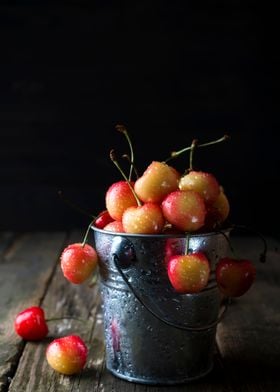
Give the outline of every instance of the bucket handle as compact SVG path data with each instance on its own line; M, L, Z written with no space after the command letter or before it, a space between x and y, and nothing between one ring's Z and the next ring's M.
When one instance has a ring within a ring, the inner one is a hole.
M192 327L175 323L162 317L155 312L139 295L135 290L127 278L119 264L120 260L116 253L112 253L112 258L115 266L117 270L128 287L135 297L146 310L148 311L156 318L167 325L178 329L187 331L192 332L199 332L208 330L213 328L221 321L225 314L228 308L229 302L229 298L225 297L217 319L213 322L205 326L201 327Z

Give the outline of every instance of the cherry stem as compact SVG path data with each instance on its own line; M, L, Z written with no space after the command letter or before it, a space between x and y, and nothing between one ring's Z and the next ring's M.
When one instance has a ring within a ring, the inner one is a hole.
M80 207L78 206L70 200L64 196L62 190L58 191L58 194L61 199L72 208L76 210L84 215L89 216L93 218L94 216Z
M111 150L110 153L110 158L122 175L125 180L129 186L136 200L138 206L141 206L142 204L140 200L134 190L129 180L119 165L116 159L115 153L114 150Z
M95 216L94 218L90 223L88 226L82 242L82 247L84 247L87 241L87 239L90 229L96 218Z
M217 230L218 233L224 236L224 237L228 243L230 250L233 256L233 257L237 258L236 252L235 251L229 238L222 230Z
M129 145L130 151L130 163L129 178L128 176L129 181L131 181L132 173L132 171L134 167L134 153L130 137L126 128L124 125L116 125L116 129L120 132L124 134Z
M225 134L224 136L216 140L201 144L197 144L196 147L201 148L201 147L205 147L219 143L225 141L229 139L229 135ZM166 163L172 159L177 157L183 153L192 149L192 146L188 146L190 147L187 147L178 151L176 151L172 152L170 157L167 158L164 162Z
M190 149L189 166L189 171L192 171L193 169L193 160L195 148L197 147L198 143L197 139L194 139L192 142Z
M139 174L135 166L135 164L132 164L132 163L129 156L127 154L123 154L122 157L128 160L130 164L131 165L132 165L135 175L137 179L139 178Z
M261 252L259 260L263 263L266 262L267 252L268 249L266 240L265 239L261 233L254 229L246 227L247 226L241 225L232 225L233 228L244 230L248 232L250 232L255 234L262 240L264 248L263 247L263 252Z
M47 319L46 318L46 322L57 321L63 320L66 319L70 319L82 322L86 321L82 319L81 319L71 316L64 316L62 317L53 318Z

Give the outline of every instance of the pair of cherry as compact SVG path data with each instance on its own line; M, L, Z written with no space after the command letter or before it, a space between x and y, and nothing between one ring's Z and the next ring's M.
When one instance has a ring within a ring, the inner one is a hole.
M79 373L85 365L87 358L88 350L83 340L77 335L70 335L53 340L46 349L46 359L50 366L55 370L63 374L69 375ZM40 306L32 306L20 312L16 317L14 323L14 327L17 334L26 341L41 341L47 336L49 331L44 311Z
M210 264L205 254L201 252L191 253L192 254L174 256L169 259L168 266L168 276L171 283L175 290L179 293L185 294L190 293L198 293L207 286L210 274ZM247 292L255 280L256 270L254 266L250 260L226 257L220 259L217 264L215 272L216 280L219 289L222 294L227 297L237 297L241 296Z

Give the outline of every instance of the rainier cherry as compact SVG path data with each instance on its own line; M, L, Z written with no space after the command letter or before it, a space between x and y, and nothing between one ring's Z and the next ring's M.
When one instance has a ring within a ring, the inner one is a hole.
M144 205L136 207L130 207L124 212L122 222L124 231L127 233L142 234L154 234L161 233L165 224L165 220L163 216L162 211L160 206L154 203L145 203Z
M22 311L17 315L15 319L14 326L16 333L20 336L25 340L32 341L41 340L47 336L48 332L48 327L45 318L44 310L38 306L32 306Z
M161 208L158 204L152 203L148 203L142 204L132 185L133 185L127 178L119 165L117 161L113 150L111 150L110 157L112 161L118 169L125 179L125 182L129 187L133 195L136 205L129 206L123 211L122 218L122 223L124 232L128 233L141 234L154 234L161 233L165 223ZM112 203L113 205L113 198Z
M256 274L256 270L253 264L250 260L240 259L235 259L227 257L220 259L216 268L216 278L217 284L220 290L225 296L232 297L238 297L242 295L247 292L253 283L255 279Z
M78 373L84 368L87 358L88 350L83 340L79 336L75 335L68 336L56 339L49 344L46 351L46 357L49 364L54 370L61 373L66 375L70 375Z
M114 221L109 223L102 229L107 231L118 232L123 233L124 231L122 222L118 221Z
M128 182L123 180L112 184L109 188L106 193L105 199L106 207L111 217L115 220L121 221L124 211L128 208L132 206L137 206L138 204L133 193L131 187L135 186L133 182L128 183Z
M61 255L60 260L61 264L61 268L66 279L75 284L80 284L87 280L93 272L97 266L98 258L97 254L94 248L87 244L78 243L74 243L65 248Z
M173 225L177 228L183 231L189 231L193 232L201 228L204 224L206 212L205 204L203 199L201 195L194 191L182 191L178 190L173 192L166 196L162 203L162 208L163 214L167 221Z
M135 192L142 202L147 202L160 203L164 198L169 193L178 189L178 185L180 176L178 172L172 167L163 162L154 161L150 164L141 177L136 180L135 185Z
M198 192L204 199L206 204L210 204L214 203L217 199L219 195L220 191L220 187L218 182L213 174L200 171L192 171L187 174L183 176L180 180L179 187L182 190L190 190Z
M210 267L209 262L206 256L201 252L189 254L183 255L176 255L171 257L168 263L168 276L171 283L175 290L179 293L185 294L190 293L197 293L201 291L208 283L210 272Z
M112 218L107 210L105 210L101 212L94 221L94 224L97 228L102 229L108 224L114 221L114 219Z
M229 215L230 209L230 205L227 197L222 189L221 190L219 196L213 204L207 207L207 212L205 222L205 229L210 230L212 230L218 228L225 222Z

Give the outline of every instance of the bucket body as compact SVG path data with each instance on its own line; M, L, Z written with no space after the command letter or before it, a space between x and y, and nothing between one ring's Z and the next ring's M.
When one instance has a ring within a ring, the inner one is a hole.
M103 304L103 314L107 369L115 375L126 380L145 384L166 385L185 383L202 377L212 370L216 330L222 299L215 280L215 266L218 260L228 254L228 242L229 230L219 233L194 234L189 237L189 252L200 251L205 253L211 263L211 274L207 287L198 294L177 294L169 282L167 271L167 263L170 256L184 254L187 238L183 235L138 235L107 232L93 227L95 247L100 259L101 292Z

